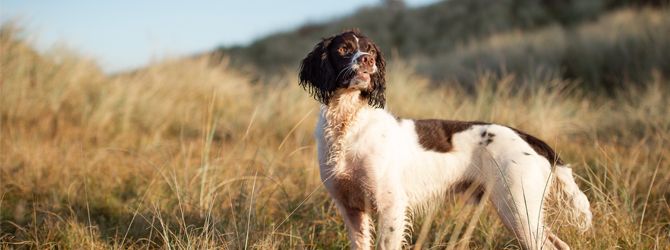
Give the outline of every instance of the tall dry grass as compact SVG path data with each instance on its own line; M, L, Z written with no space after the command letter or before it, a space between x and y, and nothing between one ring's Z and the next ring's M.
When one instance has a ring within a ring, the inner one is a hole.
M289 70L263 87L252 84L249 76L238 73L223 63L212 66L206 59L163 61L137 72L114 76L103 76L93 60L86 59L63 47L43 54L34 51L26 33L14 24L3 25L0 43L1 98L0 103L0 243L3 248L60 249L235 249L342 248L349 244L345 228L319 178L313 135L318 104L297 86L296 71ZM668 203L670 176L670 128L668 80L657 74L647 89L630 89L613 97L587 95L576 91L576 83L546 77L531 80L542 81L542 88L514 75L480 74L473 96L462 89L431 87L427 78L414 73L412 66L398 61L388 68L388 109L401 117L479 120L514 126L548 141L573 168L592 204L594 228L583 235L562 222L559 214L553 216L552 228L575 249L665 249L670 247L670 207ZM412 242L422 241L424 246L442 248L495 249L519 247L510 233L506 231L490 206L472 207L452 197L426 220L417 218Z

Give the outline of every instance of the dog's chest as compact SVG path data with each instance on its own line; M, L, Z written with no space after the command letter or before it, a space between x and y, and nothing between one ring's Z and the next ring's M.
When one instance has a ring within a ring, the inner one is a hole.
M315 135L319 140L319 154L321 165L322 179L327 180L326 186L333 197L347 207L362 210L375 210L375 195L377 191L380 172L378 168L387 166L383 162L386 158L384 153L389 145L387 136L390 134L387 127L384 123L386 113L382 110L368 109L362 109L350 120L341 120L333 118L342 116L326 113L319 124L323 129L317 128Z

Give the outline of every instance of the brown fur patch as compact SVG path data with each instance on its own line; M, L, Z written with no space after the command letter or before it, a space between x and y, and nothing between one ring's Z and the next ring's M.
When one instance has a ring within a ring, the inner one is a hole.
M534 151L538 154L544 157L549 161L551 165L564 165L563 161L548 144L541 140L535 137L517 129L511 128L514 131L526 142L527 142Z
M415 129L418 136L420 145L425 149L442 153L446 153L453 150L452 138L454 134L469 129L474 125L486 125L489 123L479 122L474 122L454 121L448 120L428 119L426 120L415 120Z
M361 211L376 211L376 204L372 202L369 196L369 192L363 188L366 186L361 184L366 178L359 178L351 179L355 177L345 178L347 177L341 177L336 179L334 184L336 188L337 192L332 195L345 206L351 209L355 209Z

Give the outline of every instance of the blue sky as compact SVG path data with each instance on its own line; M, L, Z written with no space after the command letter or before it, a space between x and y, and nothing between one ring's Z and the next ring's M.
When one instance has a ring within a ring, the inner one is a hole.
M0 0L0 17L3 23L10 19L17 19L21 26L28 29L30 34L36 36L35 46L43 52L57 42L63 42L68 46L81 54L95 58L107 74L140 67L152 61L167 57L174 57L207 51L222 45L246 45L254 40L278 31L290 30L308 22L317 22L339 17L352 13L360 7L378 4L381 0L369 0L355 1L351 0L325 1L308 0L280 1L255 0L217 1L197 0L193 1L121 0L102 1L96 0L65 0L61 1L45 0ZM438 0L404 0L409 7L416 7L436 2Z

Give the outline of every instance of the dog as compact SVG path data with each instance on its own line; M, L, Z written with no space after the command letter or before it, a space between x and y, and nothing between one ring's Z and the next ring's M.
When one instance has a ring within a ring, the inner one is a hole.
M383 249L398 249L403 247L411 221L410 215L413 211L445 199L447 194L471 192L470 200L477 202L486 194L506 228L515 235L523 249L569 249L568 245L544 226L546 196L558 197L560 208L566 212L569 221L584 231L590 227L592 216L587 198L574 181L571 169L545 142L519 130L497 124L433 119L425 120L402 119L393 115L385 110L385 62L382 51L372 40L355 29L321 40L300 64L299 75L300 86L322 104L318 121L314 134L317 140L320 177L335 203L347 227L351 249L370 249L373 245L371 212L378 212L378 248Z

